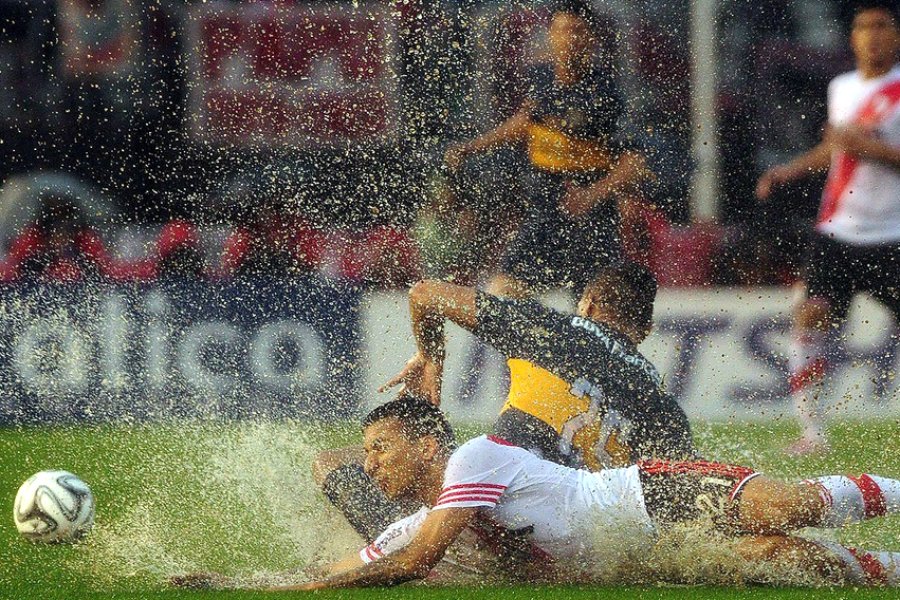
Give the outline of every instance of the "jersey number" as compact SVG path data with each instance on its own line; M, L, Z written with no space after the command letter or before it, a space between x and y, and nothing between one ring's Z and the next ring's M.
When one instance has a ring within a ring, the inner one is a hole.
M560 450L566 456L578 455L586 467L594 471L610 467L628 465L631 461L631 450L628 444L628 435L630 428L630 422L614 409L608 409L600 416L606 401L606 396L602 388L582 378L575 381L569 392L579 398L589 397L590 401L587 411L582 412L565 422L560 433Z

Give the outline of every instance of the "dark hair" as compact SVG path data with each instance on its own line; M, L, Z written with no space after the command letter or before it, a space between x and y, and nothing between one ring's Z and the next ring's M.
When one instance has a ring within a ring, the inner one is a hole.
M630 260L621 260L600 269L584 291L584 295L596 300L613 310L632 327L646 336L652 330L653 309L658 287L655 277L648 269Z
M896 27L900 27L900 9L897 0L858 0L852 5L851 20L862 12L870 10L881 10L887 12L893 20Z
M453 450L456 445L454 432L440 409L429 401L410 394L401 393L397 398L377 407L363 418L362 425L364 429L375 423L388 418L394 418L399 421L404 432L410 439L418 439L428 436L434 437L442 447L448 450Z
M590 2L581 0L558 0L553 6L553 13L566 13L577 16L586 24L588 28L595 37L601 37L604 32L604 26L606 25L593 8Z

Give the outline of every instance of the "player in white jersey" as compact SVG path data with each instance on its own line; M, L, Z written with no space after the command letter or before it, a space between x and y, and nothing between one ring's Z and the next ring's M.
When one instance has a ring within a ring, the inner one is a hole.
M790 390L803 427L803 437L789 448L790 453L801 454L827 450L819 397L823 381L829 369L827 352L843 323L854 294L867 291L891 311L897 320L900 315L900 64L900 17L895 1L869 1L857 3L849 40L856 60L857 70L835 77L828 89L828 123L822 143L788 163L771 168L762 175L757 186L757 197L767 199L773 187L828 168L828 177L805 269L805 298L795 309L790 362Z
M900 511L900 481L869 475L857 477L830 476L794 483L775 481L744 467L705 462L642 461L637 465L594 473L544 461L528 451L491 436L476 437L454 450L453 434L439 409L429 402L408 396L376 408L363 421L367 471L390 499L413 499L424 508L392 525L363 551L331 566L330 575L308 584L273 586L270 590L309 590L344 587L391 585L426 577L457 537L472 524L486 521L535 547L532 556L546 563L554 560L570 573L600 557L604 560L639 560L670 523L707 517L720 529L738 535L737 551L747 561L775 561L805 573L814 570L833 584L890 585L900 584L900 554L870 553L789 536L789 531L808 526L831 527ZM226 586L221 579L205 573L173 578L175 584L190 587Z

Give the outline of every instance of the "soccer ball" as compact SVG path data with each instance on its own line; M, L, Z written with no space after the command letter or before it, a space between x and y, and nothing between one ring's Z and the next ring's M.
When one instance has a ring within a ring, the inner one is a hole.
M89 532L93 525L95 508L93 495L88 485L72 473L61 470L40 471L28 479L19 489L15 499L13 516L18 531L29 540L49 543L74 541Z

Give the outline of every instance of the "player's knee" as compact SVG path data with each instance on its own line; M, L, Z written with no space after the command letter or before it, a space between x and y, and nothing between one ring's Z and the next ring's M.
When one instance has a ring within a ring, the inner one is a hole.
M790 484L762 477L756 477L747 483L739 495L739 512L741 528L751 533L764 534L778 534L794 529L801 520L799 515L800 509L796 492Z
M795 310L794 318L796 326L801 329L824 331L828 329L831 325L831 308L829 302L822 298L808 298L801 303Z
M780 553L785 549L785 543L786 537L774 535L772 536L753 536L740 539L737 544L737 551L741 558L749 562L759 563L760 562L769 562L777 558Z

